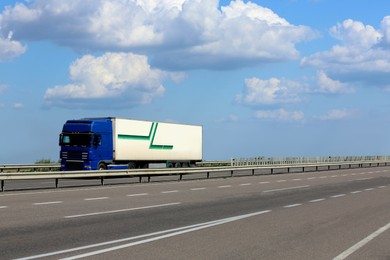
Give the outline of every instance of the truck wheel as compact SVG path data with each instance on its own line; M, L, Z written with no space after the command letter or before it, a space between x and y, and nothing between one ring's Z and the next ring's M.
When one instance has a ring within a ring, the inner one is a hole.
M183 168L187 168L190 167L190 163L188 162L184 162L182 165Z
M174 166L176 168L181 168L181 166L182 166L180 162L176 162Z
M105 163L101 162L100 164L99 162L98 170L106 170L107 169L107 165Z
M132 162L128 163L128 168L131 169L135 169L136 168L136 164L137 163Z

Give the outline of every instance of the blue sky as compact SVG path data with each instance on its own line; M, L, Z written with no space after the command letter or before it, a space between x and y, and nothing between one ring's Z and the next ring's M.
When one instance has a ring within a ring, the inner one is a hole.
M0 164L15 163L30 163L43 158L59 159L58 135L64 122L69 119L110 116L203 125L204 160L222 160L237 157L333 156L340 155L390 155L390 32L390 0L371 1L301 0L260 1L226 0L68 0L38 0L20 1L0 0Z

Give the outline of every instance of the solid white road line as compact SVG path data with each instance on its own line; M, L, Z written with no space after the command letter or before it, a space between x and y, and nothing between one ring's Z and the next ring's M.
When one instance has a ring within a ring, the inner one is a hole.
M0 209L4 209L9 207L8 206L0 206Z
M83 214L73 215L63 217L66 218L76 218L80 217L93 216L107 214L118 213L122 212L133 211L137 210L154 208L170 206L182 204L179 202L174 202L176 203L171 203L155 205L142 207L132 208L116 210L100 212L96 212Z
M64 260L70 260L83 258L97 255L105 253L130 247L155 241L176 236L208 228L232 222L237 221L255 216L256 216L271 212L271 210L267 210L238 216L219 220L215 221L207 222L201 225L167 234L138 241L109 248L94 251L87 253L69 257L61 259Z
M115 240L74 248L53 252L32 256L20 258L17 260L28 260L47 257L62 254L89 249L91 248L110 245L129 241L148 237L162 235L162 234L171 233L170 236L181 235L177 232L183 230L187 232L196 231L198 227L203 228L211 227L214 225L218 225L228 223L234 221L259 215L271 212L271 210L267 210L234 217L228 218L207 222L187 226L166 230L160 231L152 233L131 237ZM139 244L151 242L155 240L166 238L161 236L159 237L151 238L154 240L143 240L135 243ZM132 243L125 246L127 247L133 246L136 244ZM118 250L113 248L109 248L108 252L109 251ZM99 254L97 250L96 252L92 252L94 255ZM82 256L74 256L79 258ZM176 232L172 234L171 232Z
M310 187L309 185L305 185L303 186L298 186L286 188L276 189L268 190L262 192L266 193L271 192L283 191L297 189L305 188Z
M363 192L361 191L353 191L349 193L354 194L355 194Z
M33 203L33 205L43 205L58 204L63 203L63 201L54 201L50 202L45 202Z
M388 223L388 224L380 228L376 231L365 238L363 239L359 242L343 252L334 258L332 259L335 260L341 260L345 259L350 255L352 254L365 245L385 231L390 228L390 223Z

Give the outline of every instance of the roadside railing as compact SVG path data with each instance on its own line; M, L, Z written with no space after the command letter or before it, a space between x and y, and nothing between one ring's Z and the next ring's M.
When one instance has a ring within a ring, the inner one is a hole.
M383 157L381 160L372 160L370 157L368 160L360 161L340 160L336 161L311 163L307 161L300 163L291 164L291 161L286 161L287 164L239 166L215 167L202 167L180 168L148 169L109 170L103 171L69 171L63 172L59 171L45 172L20 172L6 173L4 172L0 174L0 191L4 191L5 181L18 180L54 179L56 188L59 188L59 179L82 178L99 178L102 186L106 178L118 177L138 177L141 183L143 178L147 178L148 183L151 181L151 177L175 175L179 177L178 180L182 180L184 175L197 174L204 174L208 180L212 174L220 172L226 172L228 177L232 177L238 172L247 171L249 175L262 174L288 173L292 172L318 171L337 169L345 169L369 167L382 166L390 166L390 159L385 161Z
M241 158L232 158L230 165L233 166L240 166L261 165L265 166L274 165L284 165L307 164L316 164L339 163L369 162L386 161L390 161L390 156L329 156L325 157L299 157L269 158L263 157Z
M46 171L59 171L60 167L60 164L6 164L4 165L0 165L0 173L9 172L27 172Z

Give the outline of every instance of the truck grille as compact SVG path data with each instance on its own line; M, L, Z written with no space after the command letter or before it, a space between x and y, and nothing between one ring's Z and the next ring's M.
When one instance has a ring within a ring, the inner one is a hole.
M64 151L66 152L61 152L61 158L64 159L84 160L87 160L89 155L88 152L70 151Z
M66 164L66 169L69 170L83 170L83 162L69 161L67 161Z

